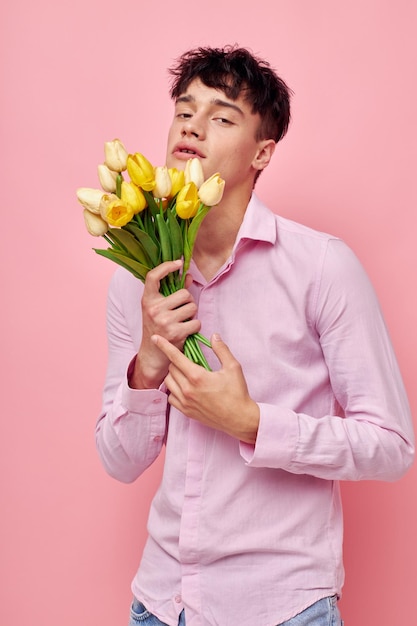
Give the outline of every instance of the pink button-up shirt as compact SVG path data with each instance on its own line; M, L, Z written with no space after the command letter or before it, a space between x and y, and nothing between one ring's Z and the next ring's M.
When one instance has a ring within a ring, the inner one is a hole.
M190 266L194 281L190 289L198 305L198 314L205 336L218 332L242 365L251 397L260 405L260 427L254 447L189 419L168 405L164 390L135 390L128 387L127 370L140 345L142 284L123 269L116 272L110 288L108 306L109 362L102 413L97 426L97 446L106 470L115 478L127 482L135 480L167 446L163 479L151 507L148 526L149 536L132 588L135 595L165 623L176 626L181 609L185 608L187 626L272 626L290 618L325 595L340 594L343 582L342 545L342 514L338 481L366 479L397 480L413 462L413 434L408 404L398 367L374 291L357 258L341 240L276 216L253 195L229 260L208 283L195 266ZM206 350L212 368L219 367L214 356Z

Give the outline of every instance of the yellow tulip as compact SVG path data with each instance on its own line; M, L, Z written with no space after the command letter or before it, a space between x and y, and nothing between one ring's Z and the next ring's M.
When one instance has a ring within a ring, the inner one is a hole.
M146 191L152 191L155 186L155 179L154 168L150 162L140 153L136 153L133 155L129 155L127 161L127 170L132 181L142 189Z
M155 197L160 199L168 197L171 191L172 184L168 169L166 166L159 166L155 168L155 187L152 192Z
M76 193L78 200L82 205L86 209L93 213L98 214L100 213L100 206L101 200L104 194L102 190L95 189L89 188L79 188Z
M115 194L104 194L101 199L99 210L100 216L101 214L102 219L106 220L107 208L110 203L115 201L119 199L117 195Z
M123 202L120 198L109 203L106 208L105 221L112 226L121 227L127 224L133 217L134 213L132 207L128 204Z
M121 187L121 198L122 202L128 205L132 208L133 213L136 214L142 211L146 208L147 204L146 198L139 187L132 182L123 181Z
M212 206L216 205L221 201L223 194L225 182L217 173L214 174L203 183L199 189L198 194L201 202L207 206Z
M194 182L191 181L182 188L179 192L177 196L176 205L176 211L179 217L183 219L193 218L196 214L200 205L200 200L198 196L198 192L197 187Z
M94 236L101 236L105 234L108 230L108 226L107 222L103 220L100 216L92 212L87 209L84 209L83 213L86 227L89 233Z
M180 190L185 184L185 180L184 171L176 168L169 168L168 170L171 180L171 184L172 184L170 193L167 197L170 199L174 197Z
M98 167L98 175L100 183L104 191L110 193L114 193L116 190L116 180L119 173L108 168L107 164L99 164Z
M201 163L198 158L192 158L187 161L184 174L185 176L185 183L194 182L198 189L204 181L204 175Z
M125 170L127 162L128 154L122 142L118 139L113 139L115 140L109 142L105 142L104 146L105 156L105 163L109 169L119 173Z

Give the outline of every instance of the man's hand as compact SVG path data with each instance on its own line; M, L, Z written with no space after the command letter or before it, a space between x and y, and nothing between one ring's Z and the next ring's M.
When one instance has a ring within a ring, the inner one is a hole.
M168 371L169 360L155 345L151 339L152 335L157 334L165 338L175 346L181 349L187 336L200 330L201 324L198 320L192 319L197 311L197 307L191 295L187 289L183 289L166 297L160 293L160 281L171 272L179 270L183 262L179 261L165 262L148 272L145 283L145 287L142 299L142 310L143 326L142 341L135 364L134 370L129 380L129 385L133 388L158 388Z
M244 442L255 444L259 422L259 407L249 396L246 382L240 365L228 348L218 335L212 335L212 347L222 366L220 370L215 372L210 372L192 362L170 342L157 334L152 337L153 342L170 362L168 374L165 379L165 383L170 392L168 402L187 416L215 429L223 431Z

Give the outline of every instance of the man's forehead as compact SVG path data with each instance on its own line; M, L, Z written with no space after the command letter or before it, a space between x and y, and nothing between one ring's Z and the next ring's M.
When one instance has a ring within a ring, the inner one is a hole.
M208 102L214 106L226 107L234 110L240 114L244 115L244 111L249 106L243 96L244 90L242 90L238 97L234 99L231 98L221 89L205 85L200 79L194 79L187 87L185 91L176 98L176 103L197 103L201 99Z

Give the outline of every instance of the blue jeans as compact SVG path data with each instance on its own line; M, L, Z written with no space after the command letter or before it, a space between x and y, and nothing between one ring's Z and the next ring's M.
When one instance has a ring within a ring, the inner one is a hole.
M343 626L343 625L337 605L337 599L336 595L331 597L327 597L315 603L294 617L277 626Z
M130 617L129 626L168 626L163 622L161 621L155 616L148 611L144 605L135 598L134 599L131 608L130 613ZM185 626L185 618L184 611L182 611L179 617L178 626Z
M317 602L291 619L284 622L276 626L343 626L343 622L340 617L340 614L338 609L336 596L325 598ZM147 610L142 603L134 599L131 609L131 613L129 626L167 626ZM179 617L178 626L185 626L185 616L183 610Z

